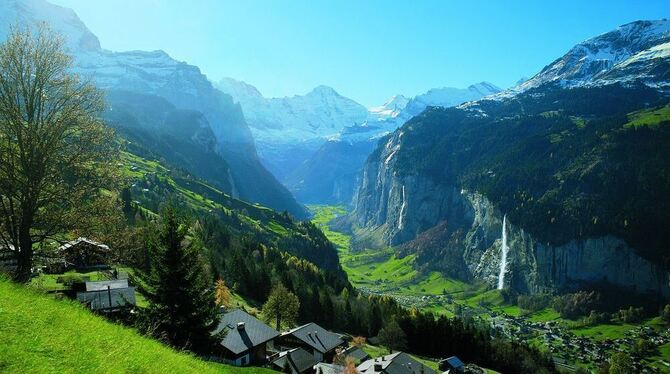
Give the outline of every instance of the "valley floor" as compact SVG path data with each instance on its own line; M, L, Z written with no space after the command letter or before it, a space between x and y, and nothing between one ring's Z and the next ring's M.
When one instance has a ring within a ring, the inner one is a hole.
M629 351L637 339L656 339L663 342L653 356L642 359L642 363L657 368L662 372L670 371L670 329L658 318L649 319L637 324L602 324L585 327L577 321L564 320L551 306L535 312L526 311L504 300L502 293L483 284L469 284L458 280L447 278L438 272L420 273L413 267L414 255L397 258L391 248L352 251L349 244L350 237L346 234L332 230L328 224L332 219L347 213L345 207L312 205L310 209L314 215L313 221L337 247L341 264L351 283L364 293L389 295L406 307L415 307L450 317L457 315L485 319L499 332L511 338L526 341L552 353L557 363L565 368L594 368L609 357L610 353L617 349Z

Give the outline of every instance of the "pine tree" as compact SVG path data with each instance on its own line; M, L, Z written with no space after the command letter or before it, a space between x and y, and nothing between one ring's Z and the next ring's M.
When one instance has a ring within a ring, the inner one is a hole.
M216 325L217 310L211 281L199 253L202 247L186 238L187 225L179 218L175 206L169 206L161 213L162 221L151 246L152 260L150 276L146 279L149 290L148 298L150 305L147 312L147 316L154 329L154 333L176 348L184 348L203 353L208 352L212 342L211 333Z
M263 306L263 315L268 323L275 322L277 330L281 330L282 325L289 326L294 325L297 319L300 303L297 296L289 291L283 284L279 284L273 288L266 302Z
M384 326L379 332L378 337L380 343L385 346L389 348L389 352L393 353L394 349L395 351L402 350L407 348L407 338L405 333L399 325L395 320L392 320Z

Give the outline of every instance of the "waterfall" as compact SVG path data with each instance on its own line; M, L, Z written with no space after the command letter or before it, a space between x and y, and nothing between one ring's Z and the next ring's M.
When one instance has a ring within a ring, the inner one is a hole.
M398 229L402 230L403 226L403 217L405 213L406 207L405 187L406 186L402 185L402 202L399 215L398 224Z
M497 289L502 290L504 287L504 279L507 266L507 256L509 249L507 241L506 220L506 215L504 215L502 227L502 245L501 250L500 271L498 277L498 284Z

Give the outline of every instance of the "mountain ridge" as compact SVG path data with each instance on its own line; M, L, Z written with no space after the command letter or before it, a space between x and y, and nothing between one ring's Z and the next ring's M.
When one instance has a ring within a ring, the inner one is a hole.
M177 109L196 110L204 115L216 138L216 152L224 158L230 168L232 178L241 198L282 210L288 210L297 217L306 218L308 213L291 195L265 168L259 161L253 138L239 106L234 103L231 97L217 90L198 67L172 59L164 50L116 52L103 49L95 36L79 18L73 10L58 6L43 0L13 1L0 4L0 37L5 38L14 23L27 27L33 27L45 21L53 30L62 34L65 39L66 45L74 60L74 71L86 79L91 79L94 84L104 91L124 91L157 96L170 101ZM220 186L232 185L223 181Z
M573 85L544 78L558 62L573 61L577 46L519 87L448 109L429 108L383 139L367 161L356 197L354 213L339 223L352 228L361 247L393 245L419 253L417 261L455 276L469 276L485 280L494 286L498 276L501 221L506 213L509 225L511 261L507 286L522 292L569 290L600 282L641 292L669 295L667 256L663 257L663 222L670 222L663 200L663 170L667 170L662 145L667 135L667 119L664 115L669 93L664 89L670 68L665 50L667 21L661 21L661 33L651 33L656 45L640 44L644 51L652 50L654 70L633 70L614 81L601 78L621 68L623 62L640 53L636 48L604 73L580 75ZM431 234L450 238L446 248L434 246L435 241L425 237L437 225L443 225ZM648 35L648 28L660 23L640 22L623 29ZM654 125L633 127L632 123L641 116ZM466 269L452 269L449 265L465 260ZM621 34L621 30L603 34L607 38ZM627 33L622 41L639 38ZM582 72L580 65L568 72ZM589 40L604 40L600 36Z

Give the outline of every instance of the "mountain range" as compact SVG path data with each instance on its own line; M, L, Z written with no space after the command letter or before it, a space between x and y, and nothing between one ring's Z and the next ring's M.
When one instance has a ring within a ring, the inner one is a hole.
M399 257L415 253L418 270L435 271L464 280L479 279L494 285L499 281L520 292L540 293L608 285L635 292L670 296L668 243L670 154L667 145L670 141L670 22L664 20L633 22L578 44L533 76L504 91L485 81L465 88L436 88L411 98L396 94L380 106L367 108L323 85L304 95L268 99L250 84L226 77L214 85L197 67L174 59L162 51L107 51L73 11L39 0L10 0L0 3L0 40L5 40L11 25L35 25L43 20L63 36L74 61L74 69L106 92L108 105L103 115L125 140L129 149L138 154L148 153L205 180L230 196L305 218L309 215L300 203L353 204L353 213L338 219L338 225L354 233L354 248L393 247ZM509 248L508 266L501 266L503 247Z
M364 166L353 214L340 219L339 225L354 232L357 247L395 247L399 257L416 253L418 268L436 270L461 279L480 279L494 286L502 278L504 286L523 292L539 293L607 286L634 292L670 296L667 224L670 220L668 201L670 160L669 93L670 62L668 52L670 24L667 20L633 22L579 44L531 78L508 90L451 108L428 108L382 139ZM502 246L510 249L506 257L502 257Z
M286 210L298 217L306 218L307 212L259 161L253 138L240 107L227 95L216 89L198 67L175 60L163 51L139 51L115 52L103 49L97 38L85 25L72 10L60 7L42 0L11 0L0 3L0 39L4 40L12 25L33 26L45 21L50 28L64 36L68 51L74 58L74 70L109 94L110 111L123 111L136 117L134 125L144 128L144 140L150 148L157 143L165 143L160 139L170 134L163 132L166 116L173 116L175 111L192 111L188 121L180 121L179 126L185 127L192 126L191 131L207 137L209 162L213 167L199 163L182 164L181 160L198 158L203 155L183 155L189 150L172 147L161 147L160 152L174 152L163 156L176 162L176 166L196 166L189 170L201 177L209 177L213 183L228 193L249 201L262 204L281 211ZM156 102L162 102L161 107L175 107L166 112L147 114L156 110L152 105ZM114 92L126 92L134 94L137 101L130 102ZM139 141L136 137L130 140Z
M353 100L343 96L328 86L319 86L306 94L280 98L265 98L253 85L225 77L216 86L240 104L249 123L263 162L289 189L302 203L351 203L356 182L365 160L372 150L377 141L429 106L449 107L499 92L499 88L487 82L482 82L463 89L453 88L435 88L410 99L397 94L380 106L367 109Z

